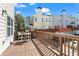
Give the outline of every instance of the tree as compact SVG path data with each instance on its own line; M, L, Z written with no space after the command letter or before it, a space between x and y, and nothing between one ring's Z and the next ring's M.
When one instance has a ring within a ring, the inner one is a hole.
M24 31L25 29L25 25L23 16L19 14L16 14L15 17L15 31Z

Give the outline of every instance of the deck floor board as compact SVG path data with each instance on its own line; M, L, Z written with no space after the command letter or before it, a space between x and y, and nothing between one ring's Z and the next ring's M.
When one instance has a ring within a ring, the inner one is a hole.
M20 44L21 43L17 44L15 43L11 45L3 52L1 56L40 56L40 54L31 40L30 41Z

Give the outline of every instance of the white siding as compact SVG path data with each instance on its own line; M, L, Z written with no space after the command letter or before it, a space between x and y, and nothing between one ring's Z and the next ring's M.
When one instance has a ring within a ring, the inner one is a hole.
M8 15L14 20L14 13L13 4L9 3L8 4L4 3L0 3L0 54L9 46L11 41L13 41L13 35L9 36L8 38L7 35L7 15L2 16L2 10L6 10ZM3 43L4 41L4 45ZM14 21L13 20L13 22L14 22Z
M34 20L33 22L34 28L35 29L44 29L55 28L55 25L57 27L61 27L62 29L62 27L66 28L68 24L69 26L70 24L73 20L73 17L72 19L71 15L66 14L58 15L54 16L56 15L45 15L36 13L37 14L33 15L34 17L34 19L31 20ZM37 18L37 22L36 20L35 22L35 18ZM40 13L41 13L39 10L37 11ZM43 18L43 23L42 21ZM46 20L47 20L47 21L46 22Z

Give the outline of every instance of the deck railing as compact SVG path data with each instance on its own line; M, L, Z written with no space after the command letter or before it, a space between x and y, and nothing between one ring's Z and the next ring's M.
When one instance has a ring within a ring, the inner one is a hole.
M31 38L31 32L17 32L18 36L18 40L30 40Z
M44 40L50 44L52 48L53 47L55 50L55 51L59 52L60 57L61 56L65 55L63 56L79 56L79 36L71 35L58 33L47 32L41 31L35 31L33 34L34 36L43 40ZM49 41L51 42L48 42Z

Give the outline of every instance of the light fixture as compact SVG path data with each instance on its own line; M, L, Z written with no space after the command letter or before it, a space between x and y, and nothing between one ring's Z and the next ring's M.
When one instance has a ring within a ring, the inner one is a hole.
M7 12L6 10L2 10L2 16L5 16L3 15L8 13Z

